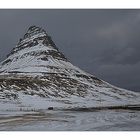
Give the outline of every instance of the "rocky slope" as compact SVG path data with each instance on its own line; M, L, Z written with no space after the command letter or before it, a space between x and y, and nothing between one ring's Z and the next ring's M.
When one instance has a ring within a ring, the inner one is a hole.
M6 59L0 64L0 110L5 109L9 110L14 108L15 109L46 109L51 106L59 108L60 107L64 108L71 107L88 107L107 106L111 106L133 104L139 104L140 98L139 93L134 92L123 89L121 89L101 80L94 76L83 71L79 68L71 64L69 60L60 52L51 38L46 32L46 31L39 27L31 26L28 30L26 34L20 40L16 47L8 54Z

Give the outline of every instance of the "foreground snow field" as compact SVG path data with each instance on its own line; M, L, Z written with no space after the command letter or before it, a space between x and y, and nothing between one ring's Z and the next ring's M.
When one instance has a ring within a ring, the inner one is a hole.
M18 131L47 131L99 131L117 131L126 130L139 131L140 129L140 111L122 110L102 110L93 112L69 111L42 111L44 110L37 112L22 112L22 114L19 112L14 112L8 113L10 112L4 112L1 114L0 125L0 130L13 131L13 130ZM14 115L17 114L16 116Z

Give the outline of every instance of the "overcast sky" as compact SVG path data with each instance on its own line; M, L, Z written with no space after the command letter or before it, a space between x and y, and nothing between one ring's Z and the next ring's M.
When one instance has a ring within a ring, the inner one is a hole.
M52 38L61 52L63 52L65 55L73 64L78 66L84 70L110 83L120 87L136 91L140 91L140 10L0 10L0 61L4 60L6 56L17 43L19 38L23 37L28 28L33 25L43 27Z

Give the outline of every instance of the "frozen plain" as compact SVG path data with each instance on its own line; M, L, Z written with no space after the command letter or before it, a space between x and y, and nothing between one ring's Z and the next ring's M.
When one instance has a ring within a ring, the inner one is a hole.
M9 112L5 111L0 114L1 117L0 122L0 130L7 131L139 131L140 129L140 111L132 110L108 110L88 111L76 111L46 110L39 110L41 111L36 111L30 112L26 111L24 112L20 111L14 112Z

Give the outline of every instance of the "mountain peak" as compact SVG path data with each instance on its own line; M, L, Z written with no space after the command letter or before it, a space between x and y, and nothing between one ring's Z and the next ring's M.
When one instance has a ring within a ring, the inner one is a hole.
M41 30L46 31L40 27L33 25L29 27L27 32L32 31Z
M46 32L43 28L39 27L38 27L34 25L35 26L30 26L27 31L22 38L21 37L18 43L15 48L13 48L11 52L7 56L8 58L11 54L12 55L26 48L37 47L38 44L39 46L42 45L47 49L48 48L50 49L51 48L57 51L58 51L58 49L55 44L52 40L52 39Z
M27 31L24 35L23 38L21 38L18 44L18 45L21 44L22 44L29 41L33 41L38 38L40 39L40 36L42 40L43 38L46 39L46 38L49 39L51 38L46 32L43 28L33 25L34 26L30 26Z
M34 25L32 26L30 26L27 31L28 32L24 35L24 39L31 37L38 34L43 34L47 36L48 36L45 30L40 27L38 27Z
M48 66L57 65L54 63L59 63L59 61L63 61L68 62L67 58L59 51L55 44L52 40L50 36L47 34L45 30L39 27L35 26L30 26L24 36L20 40L16 47L12 49L12 51L7 55L7 59L2 62L0 68L0 73L2 72L11 73L11 72L15 73L24 72L31 72L31 74L34 68L34 72L40 73L41 72L46 72L51 71L50 67ZM45 66L45 70L44 68Z

